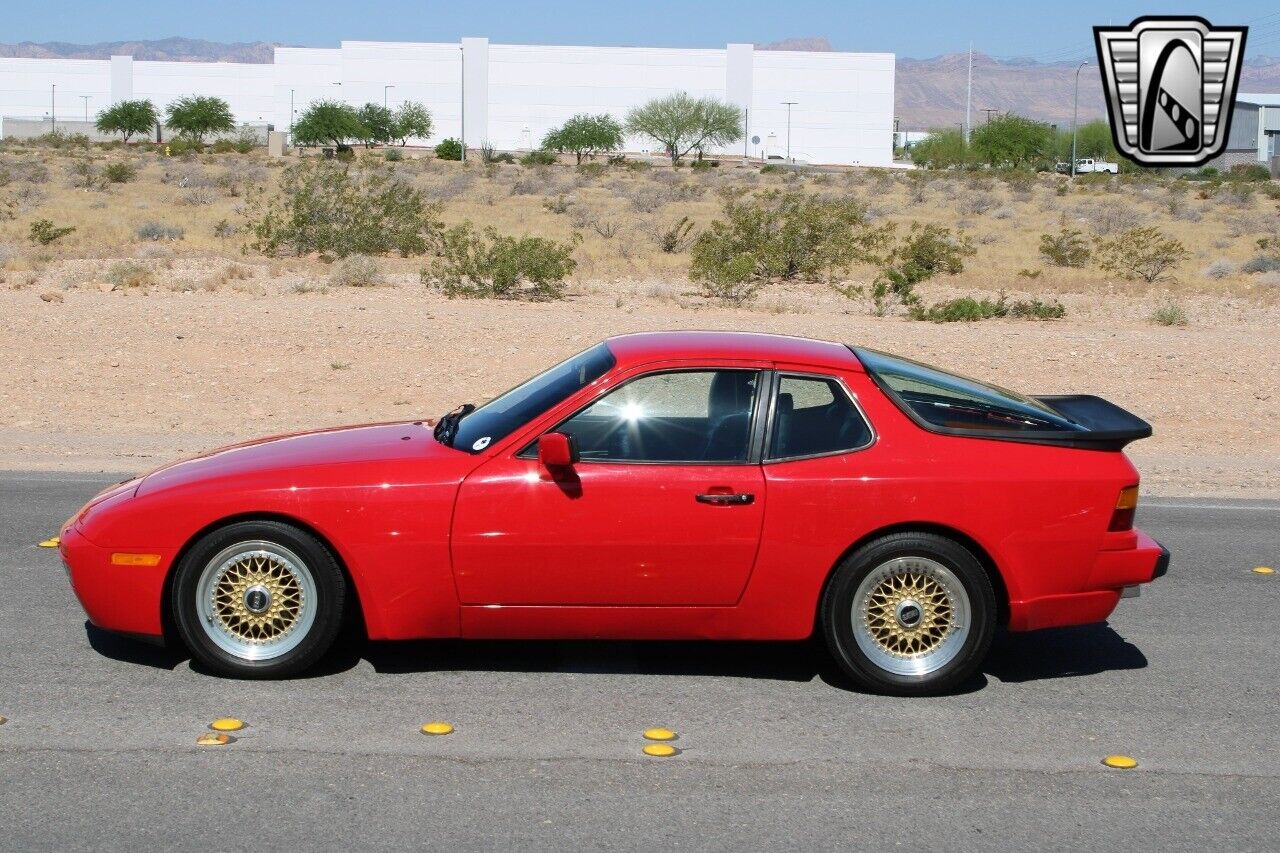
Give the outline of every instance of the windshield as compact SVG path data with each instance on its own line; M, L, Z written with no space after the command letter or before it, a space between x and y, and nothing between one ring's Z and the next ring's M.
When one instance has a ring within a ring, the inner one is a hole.
M868 372L918 420L929 426L952 430L1053 431L1081 431L1086 429L1036 399L992 385L946 372L920 363L871 350L856 349L855 353Z
M614 366L616 360L605 344L601 343L576 355L473 410L461 414L446 443L461 450L474 453L505 437L514 430L598 379Z

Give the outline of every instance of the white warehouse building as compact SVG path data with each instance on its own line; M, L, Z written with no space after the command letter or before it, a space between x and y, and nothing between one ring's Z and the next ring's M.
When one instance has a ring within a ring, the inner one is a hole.
M82 119L86 106L91 116L109 104L131 98L149 98L159 109L183 95L216 95L227 100L238 121L286 129L314 100L335 99L352 104L417 101L427 106L434 118L433 142L462 135L471 149L487 144L504 151L536 148L545 133L577 112L610 113L621 120L630 108L678 90L725 100L744 109L747 139L718 154L785 155L790 101L790 152L796 159L816 163L886 166L891 164L895 57L887 53L763 51L748 44L731 44L723 49L546 46L491 44L484 38L464 38L458 44L344 41L338 49L276 48L273 64L136 61L129 57L94 60L0 58L0 116L25 119ZM652 141L627 139L628 151L650 150Z

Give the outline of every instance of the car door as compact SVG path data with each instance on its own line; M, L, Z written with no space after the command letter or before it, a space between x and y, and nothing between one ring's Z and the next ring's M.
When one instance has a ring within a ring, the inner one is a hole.
M726 606L738 602L754 564L765 508L764 480L759 462L763 392L769 374L753 368L701 367L649 371L619 384L554 428L573 437L581 460L553 478L537 463L535 441L517 452L497 455L463 480L456 503L451 544L456 584L463 605Z

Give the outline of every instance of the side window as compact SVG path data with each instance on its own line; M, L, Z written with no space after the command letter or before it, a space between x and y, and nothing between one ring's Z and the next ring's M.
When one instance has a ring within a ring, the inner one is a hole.
M573 436L583 461L702 462L745 462L748 457L751 418L758 382L757 371L724 370L716 371L676 371L643 376L625 384L578 413L556 428Z
M871 429L841 384L834 379L782 375L779 380L768 457L774 459L797 457L852 450L865 446L871 439Z

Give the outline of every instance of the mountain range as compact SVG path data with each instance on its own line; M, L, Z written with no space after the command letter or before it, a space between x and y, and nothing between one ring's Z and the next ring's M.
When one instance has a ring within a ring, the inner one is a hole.
M1012 112L1063 126L1069 125L1072 118L1074 79L1078 61L1044 63L1029 59L1000 59L976 52L973 59L973 122L982 122L989 111ZM963 125L968 66L967 52L924 59L897 57L895 113L901 129L924 129ZM227 43L175 37L158 40L74 44L57 42L0 44L0 57L30 57L100 59L115 55L131 55L140 60L209 61L271 63L276 44L265 42ZM1241 75L1240 92L1280 92L1280 57L1255 57L1245 62ZM1106 117L1097 65L1093 60L1080 74L1079 111L1080 121ZM832 51L832 44L824 37L795 37L756 46L762 50Z

